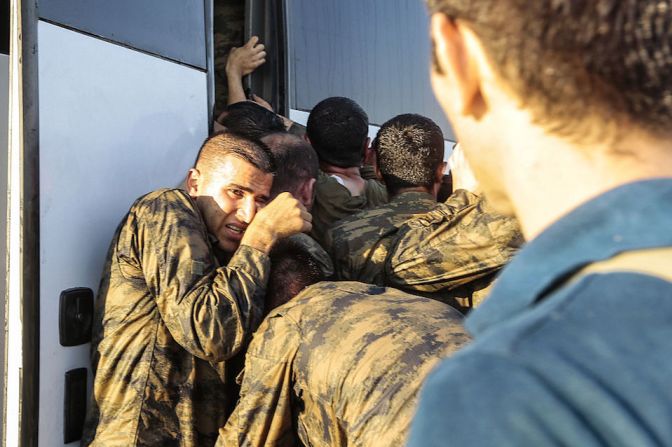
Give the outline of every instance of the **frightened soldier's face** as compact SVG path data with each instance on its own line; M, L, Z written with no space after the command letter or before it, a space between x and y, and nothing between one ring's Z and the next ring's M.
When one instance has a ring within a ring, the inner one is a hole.
M269 199L272 182L272 174L265 173L246 161L234 155L228 155L215 166L202 172L196 169L190 171L190 178L195 180L190 186L190 195L195 198L209 232L217 238L219 247L226 252L232 253L237 249L248 226L254 218L258 210L264 206Z

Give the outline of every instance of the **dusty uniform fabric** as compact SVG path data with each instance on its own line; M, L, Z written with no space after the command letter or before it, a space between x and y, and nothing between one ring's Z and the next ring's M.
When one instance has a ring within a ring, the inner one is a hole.
M459 313L443 303L389 289L353 282L322 282L307 289L288 303L272 311L255 334L247 354L240 401L225 427L220 431L219 446L298 446L299 442L306 446L402 446L414 411L418 390L424 378L439 359L453 352L468 341Z
M315 186L315 199L311 212L313 219L313 228L311 235L317 242L324 246L327 231L339 220L363 210L368 209L387 203L388 199L386 188L381 182L371 179L367 179L364 194L354 197L347 188L339 183L335 178L320 171Z
M401 225L413 216L426 213L438 206L434 197L427 193L417 192L406 192L393 197L389 203L372 209L363 211L348 217L340 221L328 232L325 243L325 248L331 255L335 265L336 272L335 279L359 281L380 286L385 286L385 261L398 230Z
M448 301L455 300L465 309L478 306L487 295L494 277L524 242L516 219L496 214L480 197L464 190L458 190L437 209L423 216L410 220L399 233L396 244L387 260L386 273L388 285L416 292L430 293Z
M82 444L106 446L208 446L214 444L218 429L226 420L225 407L230 396L226 391L224 361L238 351L261 319L265 284L270 266L266 254L242 245L224 268L215 257L205 225L192 199L182 190L158 190L137 200L121 223L111 245L96 304L92 345L94 387Z
M245 0L223 1L216 0L213 5L213 20L214 32L213 37L215 78L215 106L214 115L215 119L226 107L228 98L228 90L226 73L225 71L228 55L232 47L241 47L244 43L244 22Z

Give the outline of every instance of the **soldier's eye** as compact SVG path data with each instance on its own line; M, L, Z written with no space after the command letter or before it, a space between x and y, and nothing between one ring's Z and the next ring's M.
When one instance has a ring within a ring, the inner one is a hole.
M236 198L240 198L244 197L244 193L242 190L236 189L231 189L230 188L229 193Z

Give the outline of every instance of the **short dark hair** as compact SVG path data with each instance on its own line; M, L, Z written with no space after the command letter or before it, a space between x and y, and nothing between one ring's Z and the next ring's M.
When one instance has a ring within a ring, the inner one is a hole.
M321 161L339 167L351 167L360 165L363 158L363 147L368 134L368 116L360 106L353 100L343 97L330 97L318 103L311 111L308 119L306 132Z
M670 0L603 0L583 1L561 0L428 0L430 10L467 23L478 35L499 74L511 87L522 104L530 108L538 122L556 134L577 137L596 131L594 122L587 122L587 117L600 117L604 124L601 133L626 121L657 135L669 135L672 130L672 35L669 30L672 19L672 5Z
M271 265L266 297L266 307L267 311L286 303L301 292L304 288L326 279L318 261L312 257L307 250L290 238L279 241L273 248L269 254Z
M382 125L377 134L372 147L376 151L378 167L388 190L393 194L402 188L415 187L424 187L431 188L436 180L436 173L444 158L444 143L442 131L436 123L429 118L416 114L403 114L390 119Z
M225 156L232 155L241 158L263 172L274 174L276 170L276 164L272 153L268 147L260 141L256 140L228 131L223 131L207 138L202 145L199 151L194 167L198 169L211 172Z
M295 135L287 133L276 133L265 136L263 141L270 149L274 156L276 162L277 168L271 191L271 197L274 197L283 192L297 193L299 188L304 181L310 179L316 179L318 175L319 165L317 155L311 145L301 138Z
M227 106L223 115L218 122L229 130L253 139L260 139L269 133L282 132L286 130L283 121L279 116L258 104L251 101L242 101Z

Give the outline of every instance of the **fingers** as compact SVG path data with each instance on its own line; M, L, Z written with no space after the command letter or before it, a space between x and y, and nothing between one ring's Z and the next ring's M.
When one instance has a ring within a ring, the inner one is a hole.
M259 37L257 36L251 36L251 37L248 41L244 46L248 48L252 48L258 43L259 39Z

